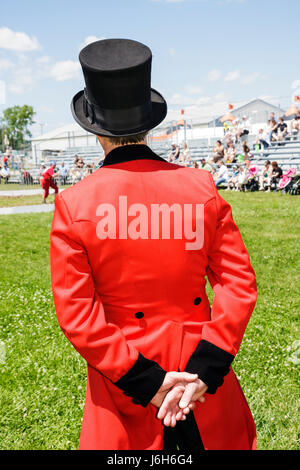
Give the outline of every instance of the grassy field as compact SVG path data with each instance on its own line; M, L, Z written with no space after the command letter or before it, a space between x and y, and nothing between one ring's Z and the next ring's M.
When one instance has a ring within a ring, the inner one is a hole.
M0 329L1 333L0 354L0 449L77 449L85 395L86 365L64 337L57 324L51 293L49 265L49 236L52 214L38 214L0 216L0 296L1 310ZM257 427L259 449L299 449L299 386L300 352L295 341L300 339L299 328L300 242L300 198L282 194L240 193L230 193L222 191L222 196L232 204L234 218L239 227L250 255L251 261L257 276L258 300L239 353L234 363L234 368L239 378L253 413ZM212 291L208 286L208 294L212 301Z
M6 184L2 183L1 185L0 183L0 191L24 190L29 189L41 189L40 184L28 185L22 185L18 183L12 183ZM69 185L61 185L58 187L63 188L65 188L71 186ZM50 191L52 191L51 188Z
M19 206L32 205L41 204L43 203L42 196L43 195L33 195L31 196L0 196L0 208L3 207L12 207ZM50 204L54 202L54 195L52 194L51 193L47 199L47 203Z
M6 191L30 189L41 189L40 184L28 185L22 185L18 183L12 183L6 184L2 183L1 185L0 183L0 191Z

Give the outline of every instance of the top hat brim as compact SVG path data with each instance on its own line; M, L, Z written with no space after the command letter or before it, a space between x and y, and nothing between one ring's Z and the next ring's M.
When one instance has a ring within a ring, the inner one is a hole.
M97 123L91 124L87 118L84 111L84 91L82 90L73 97L71 104L71 108L72 114L76 122L85 130L96 135L111 137L119 137L133 135L149 131L154 128L163 121L167 113L167 105L165 100L160 93L153 89L151 89L152 112L147 123L134 129L118 131L108 130Z

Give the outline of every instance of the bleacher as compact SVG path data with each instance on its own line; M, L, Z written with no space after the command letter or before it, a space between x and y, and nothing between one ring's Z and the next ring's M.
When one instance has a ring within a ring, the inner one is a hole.
M49 155L45 163L49 165L51 161L55 160L58 167L59 167L63 161L67 167L72 168L76 154L80 158L82 158L85 164L95 163L96 166L104 157L103 149L98 145L97 146L81 147L72 147L59 154L54 157Z
M273 142L269 148L257 152L250 150L252 157L251 162L261 168L262 168L266 160L277 161L278 164L284 171L290 168L296 168L297 172L300 172L300 140L296 140L290 141L289 140L282 142ZM190 148L192 159L198 162L203 158L211 157L213 154L213 146L207 146L202 148L196 147L195 148L191 141ZM252 146L249 139L248 144L251 149ZM237 148L237 154L242 149ZM233 165L227 164L230 169Z
M261 169L267 159L271 161L277 161L278 165L285 171L291 168L296 168L296 173L300 174L300 140L286 140L282 142L274 142L266 149L256 152L252 150L255 140L255 135L249 135L247 141L252 156L251 163L256 165ZM55 159L58 169L63 161L71 170L73 167L75 155L83 159L85 165L93 162L97 167L104 157L103 149L98 145L97 146L81 147L72 147L54 156L49 154L43 162L47 165ZM191 154L192 160L199 163L202 158L207 159L213 155L213 148L218 138L211 138L210 140L206 139L199 139L189 140L188 144ZM12 172L8 183L19 183L23 185L39 183L40 167L36 168L31 168L27 170L30 175L30 179L26 181L23 172ZM151 149L164 158L167 158L170 151L171 142L151 142ZM237 154L242 152L242 144L236 145ZM231 176L233 164L227 164L229 171L229 175ZM71 178L67 181L70 182Z

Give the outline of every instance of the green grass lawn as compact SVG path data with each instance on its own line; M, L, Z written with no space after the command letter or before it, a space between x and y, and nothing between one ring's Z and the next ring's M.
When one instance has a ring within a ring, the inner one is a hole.
M29 185L22 185L18 183L10 183L6 184L2 183L1 185L0 183L0 191L5 191L29 189L41 189L40 185L39 184Z
M0 191L24 190L29 189L41 189L40 184L28 185L22 185L18 183L12 183L6 184L2 183L1 185L0 183ZM66 188L70 186L71 185L61 185L58 187L62 188ZM52 191L51 188L50 191Z
M57 323L51 293L49 262L49 236L52 214L33 214L0 216L0 298L1 308L0 329L1 333L0 354L0 445L0 449L76 449L78 445L85 395L86 367L84 362L64 337ZM250 255L251 261L257 276L258 300L239 353L234 363L234 368L239 378L253 413L257 427L259 449L299 449L299 365L294 342L300 339L298 318L300 307L299 291L300 279L300 198L282 194L232 193L222 191L222 196L232 204L234 218L239 227ZM212 291L208 286L208 294L212 301Z
M34 195L30 196L0 196L0 208L3 207L13 207L18 206L33 205L42 204L43 200L42 195ZM47 199L47 203L53 203L54 201L54 195L51 193Z

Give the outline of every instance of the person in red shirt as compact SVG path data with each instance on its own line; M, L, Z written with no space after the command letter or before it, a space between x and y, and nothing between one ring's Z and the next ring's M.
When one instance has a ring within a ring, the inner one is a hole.
M42 189L44 189L43 199L43 203L46 203L46 200L49 194L49 189L50 187L54 189L55 190L54 199L58 193L58 188L55 182L53 177L54 173L54 169L56 166L56 162L52 162L50 166L46 171L42 173L42 176L40 181Z

